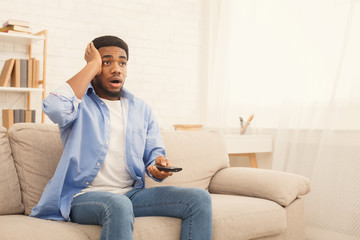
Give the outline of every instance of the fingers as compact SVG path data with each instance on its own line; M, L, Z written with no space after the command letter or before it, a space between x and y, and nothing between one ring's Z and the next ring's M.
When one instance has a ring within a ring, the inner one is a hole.
M163 166L168 166L168 162L170 162L165 158L164 157L160 159L160 165Z
M85 52L85 56L84 57L87 62L88 62L92 59L91 54L91 43L89 43L86 48Z
M156 159L155 163L157 164L155 165L168 166L172 166L171 162L166 158L163 156L158 156Z
M157 167L149 165L147 169L150 174L154 177L160 180L164 179L165 178L173 175L173 173L171 172L160 171ZM164 156L158 156L155 161L155 165L168 166L172 166L171 162Z
M155 166L151 166L151 165L147 167L148 172L155 178L161 180L165 178L173 175L173 173L171 172L166 172L158 170Z
M91 42L88 44L88 48L92 51L97 51L97 49L95 47L93 42Z
M101 73L102 63L101 57L99 52L98 51L95 47L93 42L92 42L88 44L85 51L85 55L84 57L87 63L91 62L95 62L96 63L96 67L98 70L97 75L99 75Z
M91 60L96 56L97 50L94 45L93 42L90 42L87 46L85 52L85 59L90 61Z

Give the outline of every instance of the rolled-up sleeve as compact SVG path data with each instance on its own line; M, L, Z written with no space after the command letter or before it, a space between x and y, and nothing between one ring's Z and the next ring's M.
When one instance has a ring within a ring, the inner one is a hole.
M43 111L53 122L57 124L61 127L65 126L71 122L76 119L78 112L79 104L82 102L75 95L72 89L68 83L64 83L64 84L54 91L49 94L43 101Z

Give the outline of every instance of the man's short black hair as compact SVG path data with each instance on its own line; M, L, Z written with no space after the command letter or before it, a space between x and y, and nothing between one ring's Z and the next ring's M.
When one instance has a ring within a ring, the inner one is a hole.
M127 61L129 58L129 54L128 45L121 39L115 36L107 35L105 36L103 36L95 38L92 42L93 42L96 49L98 49L102 47L115 46L123 49L126 53Z

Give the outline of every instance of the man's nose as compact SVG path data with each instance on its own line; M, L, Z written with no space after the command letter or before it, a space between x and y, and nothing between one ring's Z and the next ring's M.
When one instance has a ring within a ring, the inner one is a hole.
M119 64L113 64L112 70L112 74L113 73L121 74L121 68Z

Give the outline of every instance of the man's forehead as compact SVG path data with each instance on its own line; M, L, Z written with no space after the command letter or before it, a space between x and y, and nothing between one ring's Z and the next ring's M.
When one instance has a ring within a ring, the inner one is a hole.
M127 57L126 54L125 50L119 47L115 46L108 46L106 47L102 47L98 49L99 52L102 57L122 57Z

